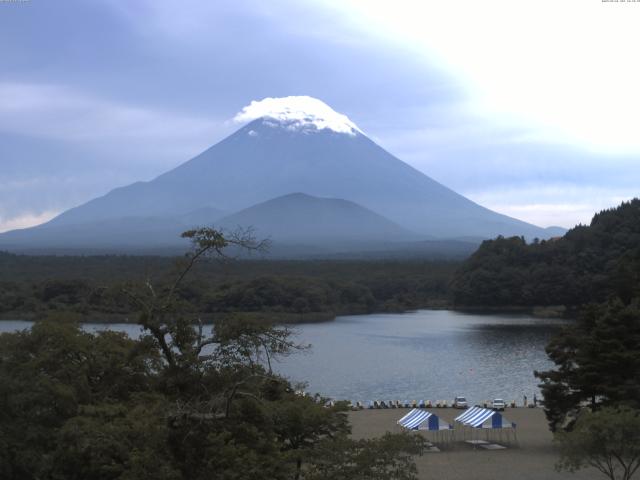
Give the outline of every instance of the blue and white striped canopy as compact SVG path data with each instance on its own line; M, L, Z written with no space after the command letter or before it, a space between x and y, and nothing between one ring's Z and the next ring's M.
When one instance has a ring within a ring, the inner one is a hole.
M397 423L403 427L412 430L443 430L452 428L445 422L441 422L437 416L428 411L420 409L412 409L409 413L402 417Z
M488 409L474 406L455 418L455 421L474 428L514 428L515 424L507 422L503 418L501 414L495 411Z

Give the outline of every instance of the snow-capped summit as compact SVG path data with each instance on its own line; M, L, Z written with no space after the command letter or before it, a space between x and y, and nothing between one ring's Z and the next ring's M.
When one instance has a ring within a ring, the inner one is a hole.
M348 117L335 111L321 100L307 96L290 96L277 98L268 97L258 101L253 101L242 109L233 119L238 123L243 123L262 118L268 126L282 126L293 131L309 132L323 130L329 130L339 133L345 133L351 135L362 132Z

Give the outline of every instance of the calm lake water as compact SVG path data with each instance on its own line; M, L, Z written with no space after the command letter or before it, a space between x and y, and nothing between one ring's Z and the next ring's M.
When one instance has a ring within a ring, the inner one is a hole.
M362 400L452 400L455 395L464 395L473 403L500 397L521 402L524 394L531 400L534 393L539 394L533 371L550 368L544 349L550 338L567 322L562 320L533 318L525 315L468 314L443 310L422 310L400 314L380 314L339 317L332 322L295 326L298 342L312 344L311 351L291 356L274 365L275 369L295 381L308 381L307 391L339 399ZM140 334L140 326L125 324L86 324L85 328L90 331L109 329L124 331L134 338ZM0 332L29 328L30 322L0 321Z

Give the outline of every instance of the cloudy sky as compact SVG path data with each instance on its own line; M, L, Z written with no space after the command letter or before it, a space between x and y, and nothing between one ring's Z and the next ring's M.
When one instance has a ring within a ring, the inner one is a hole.
M70 207L132 181L147 180L183 162L237 129L231 120L250 100L289 95L316 96L347 116L381 146L432 177L485 206L542 226L587 223L594 212L640 194L640 63L636 60L640 37L640 2L610 2L599 0L459 0L455 1L311 0L220 0L216 1L120 0L23 1L0 2L0 231L37 224Z

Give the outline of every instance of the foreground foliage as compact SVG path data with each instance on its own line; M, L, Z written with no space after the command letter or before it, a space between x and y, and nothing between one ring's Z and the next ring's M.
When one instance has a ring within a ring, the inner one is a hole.
M0 478L11 480L60 479L106 480L305 479L333 478L356 479L373 478L414 479L416 470L411 456L422 453L424 442L421 436L396 435L368 441L350 440L346 404L327 405L325 399L297 395L293 385L270 370L273 359L305 347L293 343L287 328L275 328L263 322L228 320L216 323L209 333L185 307L185 301L178 293L182 282L199 259L210 252L220 256L229 244L252 249L261 247L249 237L224 237L214 230L202 229L184 234L194 242L194 251L184 258L173 280L156 287L150 282L128 285L122 292L139 306L142 335L136 340L115 332L86 333L73 321L58 317L36 323L30 331L0 335Z
M311 480L323 480L327 479L338 480L384 480L392 478L399 480L409 480L414 479L417 472L413 457L422 453L424 446L421 441L416 441L416 437L408 435L395 435L388 433L378 439L363 439L356 441L352 441L342 438L337 440L319 442L311 454L313 461L305 477Z
M545 411L552 431L570 425L585 407L595 411L601 407L623 405L640 409L640 305L637 300L627 305L618 299L599 306L591 306L586 309L578 323L567 328L547 346L548 357L555 363L556 369L543 372L536 372L536 376L542 380L541 388L544 398Z
M560 447L561 459L557 466L561 470L575 471L588 466L593 467L612 480L630 480L640 467L640 411L623 407L618 409L608 407L593 413L587 410L582 412L570 432L561 432L556 434L556 440Z

